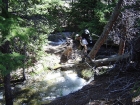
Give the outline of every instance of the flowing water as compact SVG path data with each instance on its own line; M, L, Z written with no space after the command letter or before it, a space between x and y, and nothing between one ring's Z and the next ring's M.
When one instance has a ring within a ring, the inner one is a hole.
M13 87L12 86L12 91L14 95L15 93L14 104L15 105L38 105L45 104L51 101L52 101L57 98L60 97L67 95L76 91L80 89L89 82L87 82L87 81L82 78L78 77L77 73L73 70L64 71L56 70L52 70L48 72L49 71L43 70L39 71L38 69L37 73L30 73L30 75L27 75L26 78L27 80L22 84L18 84ZM2 104L4 100L3 99L3 91L1 91L0 94L0 100L1 104L0 105L5 105L3 104Z
M45 70L45 66L41 63L37 65L33 68L36 68L35 73L33 72L32 74L32 72L28 75L26 75L26 79L27 79L23 84L19 84L12 87L12 91L14 95L14 105L38 105L45 104L59 97L61 97L67 95L76 91L80 89L89 82L87 82L87 81L82 78L78 77L77 73L73 70L64 71L58 70L53 70L49 71L49 72ZM52 55L50 58L46 58L46 65L55 66L51 63L54 61L58 63L59 62L57 58L58 57L56 57ZM4 105L4 102L3 91L0 91L0 105ZM53 44L58 45L64 43L64 40L61 40L61 43L60 40L57 44L57 42L51 42L51 44Z
M13 89L16 95L17 95L15 99L14 100L14 105L40 105L44 103L46 104L47 103L54 100L55 99L59 97L61 97L67 95L76 91L80 89L85 85L87 84L87 81L77 76L76 72L72 71L74 70L65 71L61 71L57 70L58 71L51 71L47 73L45 71L40 74L32 75L32 80L28 80L24 83L19 85L16 85Z

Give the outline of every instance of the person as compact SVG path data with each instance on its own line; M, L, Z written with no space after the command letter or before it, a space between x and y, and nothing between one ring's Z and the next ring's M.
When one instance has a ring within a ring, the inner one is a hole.
M85 29L83 33L82 34L82 38L87 40L89 46L93 44L92 40L92 36L91 38L90 33L88 29Z
M66 38L66 42L65 45L66 43L66 48L64 50L61 55L59 64L64 63L66 63L71 57L73 49L73 40L70 38Z
M80 43L81 37L78 33L77 35L76 33L74 43L74 48L79 49L81 49L81 44Z
M76 39L78 43L79 41L78 48L78 49L82 50L81 58L83 59L78 63L82 63L85 62L85 59L87 55L88 42L87 41L85 38L86 37L83 37L78 34L76 34Z
M88 47L91 43L92 45L92 41L89 31L86 29L85 29L81 36L78 34L76 34L76 40L79 41L79 42L82 47L82 57L81 55L82 59L79 63L81 63L85 62L85 59L87 55L88 51ZM79 45L79 47L80 47L80 46Z

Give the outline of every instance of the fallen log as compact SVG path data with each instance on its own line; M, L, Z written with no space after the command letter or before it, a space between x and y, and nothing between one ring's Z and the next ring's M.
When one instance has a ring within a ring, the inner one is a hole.
M122 55L117 55L113 57L101 59L96 60L92 60L92 63L91 61L87 59L88 60L84 63L77 63L69 64L65 63L64 65L57 66L59 67L51 68L54 70L61 69L63 71L69 70L73 70L77 68L77 69L80 68L78 69L82 68L81 69L91 68L95 67L96 69L96 67L105 66L111 65L120 61L126 59L130 57L130 54L124 54Z
M121 55L117 55L113 57L101 59L91 61L93 62L89 64L93 64L91 65L97 67L102 66L111 65L120 61L126 59L130 57L130 54L125 54Z

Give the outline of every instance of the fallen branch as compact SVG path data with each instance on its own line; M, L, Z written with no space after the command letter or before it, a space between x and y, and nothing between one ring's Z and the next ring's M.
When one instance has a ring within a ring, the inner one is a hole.
M72 69L70 70L74 69L79 68L85 69L89 67L91 68L103 66L111 65L122 60L126 59L131 55L127 54L122 54L124 55L119 55L114 57L101 59L96 60L92 60L92 63L90 60L88 63L88 61L84 63L80 63L76 64L76 63L71 64L67 64L67 63L63 65L58 66L60 67L53 68L51 69L57 70L58 69L62 69L60 70L64 71Z
M93 66L97 67L102 66L110 65L115 63L116 62L129 58L130 54L122 54L124 55L120 55L113 57L101 59L95 60L91 62L93 62Z

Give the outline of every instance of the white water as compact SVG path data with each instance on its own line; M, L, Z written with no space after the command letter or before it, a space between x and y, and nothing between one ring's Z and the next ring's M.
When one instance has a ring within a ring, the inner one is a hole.
M64 96L74 92L80 89L89 82L87 82L87 81L82 78L78 77L77 73L72 70L68 70L70 71L57 71L48 73L44 79L47 83L48 84L47 97L44 97L43 100L52 100L58 97ZM50 41L49 44L53 46L53 45L55 46L60 45L64 43L65 43L66 40L62 40L64 39L57 41L59 42L54 42ZM64 36L69 37L70 37L70 34L72 33L62 33L67 35Z
M28 97L32 96L31 100L30 101L34 100L35 102L44 103L51 101L59 97L65 96L76 91L80 89L88 83L87 81L79 77L78 77L77 73L72 70L66 71L62 71L58 70L56 71L52 71L47 73L44 71L43 73L32 76L26 79L28 80L23 84L17 85L13 88L13 91L19 91L23 89L31 89L28 93L24 92L22 93L23 95L18 98L14 99L14 105L19 105L19 103L23 103L20 105L26 105L30 104L31 105L35 105L28 102L29 103L25 103L20 99L22 98L24 100L28 100ZM2 96L4 95L0 94L0 98L4 98ZM34 96L31 95L34 94ZM31 92L34 91L33 93ZM32 94L27 94L30 93Z
M46 79L45 77L44 80L48 81L48 86L49 84L48 88L50 88L49 91L46 92L48 93L47 97L44 97L43 100L52 100L58 97L64 96L69 94L70 93L74 92L80 89L85 85L88 83L83 79L78 77L76 73L72 71L64 71L62 72L58 72L54 73L52 72L46 75Z

